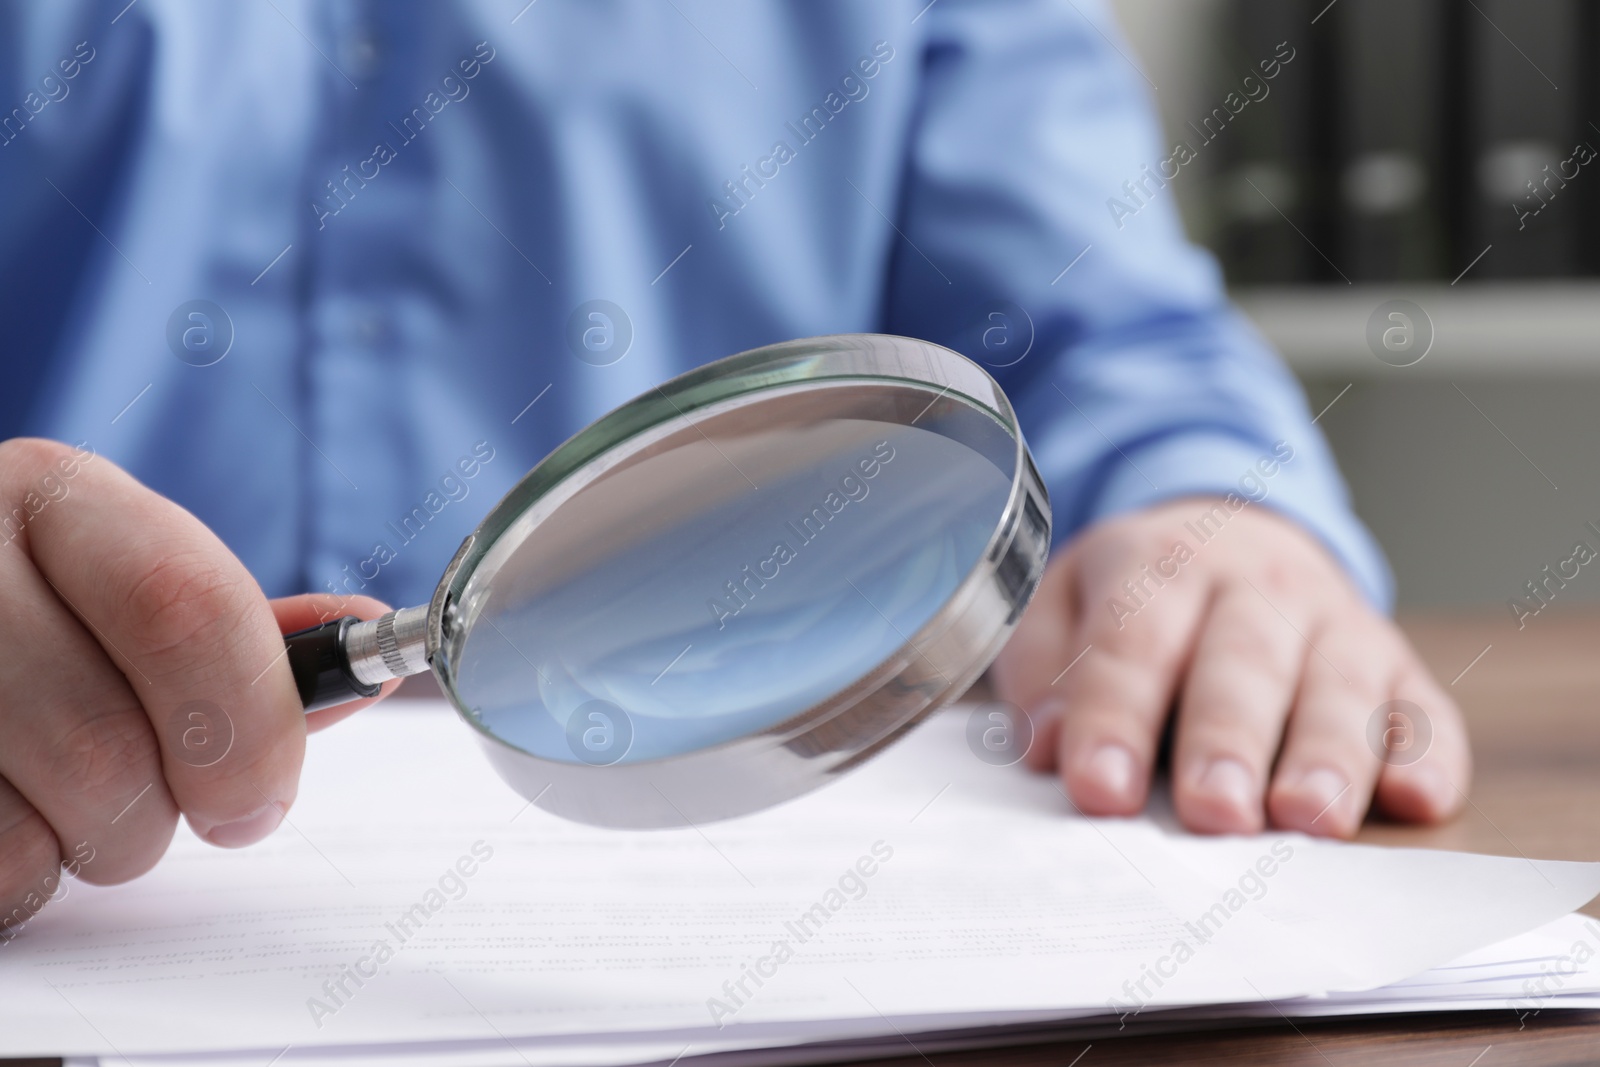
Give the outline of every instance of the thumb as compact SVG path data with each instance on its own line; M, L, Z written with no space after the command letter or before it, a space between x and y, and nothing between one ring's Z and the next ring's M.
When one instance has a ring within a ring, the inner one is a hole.
M390 610L383 602L365 596L339 597L324 594L302 594L269 601L281 633L288 635L349 614L363 620L375 619ZM401 679L394 679L384 683L379 696L359 700L310 713L306 716L307 730L312 733L325 728L392 694L401 685Z
M1077 655L1072 643L1075 562L1070 553L1059 554L1050 562L1036 594L989 673L997 697L1021 708L1030 717L1035 733L1026 762L1037 771L1053 769L1057 756L1056 735L1064 705L1054 684L1071 655Z

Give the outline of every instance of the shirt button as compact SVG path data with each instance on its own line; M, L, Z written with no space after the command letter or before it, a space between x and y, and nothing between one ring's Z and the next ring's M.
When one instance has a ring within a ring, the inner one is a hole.
M390 347L394 339L394 329L392 317L380 308L370 307L357 312L353 324L354 341L357 345L369 349L378 349Z
M341 46L341 58L351 78L358 81L368 81L377 73L382 61L382 49L377 39L369 33L359 32L344 39Z

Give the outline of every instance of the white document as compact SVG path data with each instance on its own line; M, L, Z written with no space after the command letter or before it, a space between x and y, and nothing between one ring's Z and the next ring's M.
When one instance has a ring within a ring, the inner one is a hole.
M741 1041L728 1037L703 1038L680 1045L658 1039L503 1039L418 1043L373 1049L350 1046L280 1050L266 1058L260 1051L71 1058L65 1067L258 1067L271 1060L270 1067L531 1067L535 1064L689 1064L791 1065L1042 1042L1098 1041L1113 1033L1180 1029L1221 1019L1266 1018L1462 1010L1503 1010L1525 1025L1547 1010L1600 1007L1600 920L1574 914L1378 990L1283 1001L1153 1011L1134 1020L1104 1015L963 1031L895 1032L853 1041L816 1041L809 1044Z
M966 708L945 712L852 777L771 812L696 829L626 833L585 828L548 817L498 782L477 750L475 736L440 705L389 704L312 738L300 797L285 826L260 846L239 852L210 849L184 832L153 874L111 890L77 885L0 950L0 1055L123 1055L242 1050L298 1058L342 1048L395 1055L406 1042L475 1042L545 1061L621 1063L729 1048L891 1038L906 1033L1375 990L1562 917L1600 891L1600 865L1356 847L1285 835L1210 841L1165 833L1149 821L1079 819L1051 778L983 764L965 747Z

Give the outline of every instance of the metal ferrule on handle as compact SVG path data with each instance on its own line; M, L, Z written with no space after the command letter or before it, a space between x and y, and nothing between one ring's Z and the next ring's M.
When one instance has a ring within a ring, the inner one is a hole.
M285 636L288 657L303 706L309 712L377 695L383 682L428 671L430 666L427 653L428 609L427 605L391 611L375 620L361 620L348 616Z
M345 642L345 649L352 675L362 683L376 685L389 680L426 672L430 667L427 654L428 605L390 611L376 620L357 622L350 627Z

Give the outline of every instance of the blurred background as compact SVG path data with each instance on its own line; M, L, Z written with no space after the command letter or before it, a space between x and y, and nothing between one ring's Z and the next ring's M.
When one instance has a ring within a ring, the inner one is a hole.
M1176 176L1154 195L1175 197L1192 236L1219 256L1235 297L1296 370L1328 435L1352 489L1356 508L1384 544L1396 573L1401 610L1496 605L1512 621L1511 598L1536 606L1526 586L1571 557L1579 540L1600 551L1600 106L1600 2L1578 0L1113 0L1163 120ZM1552 609L1600 598L1600 565L1549 589ZM1261 62L1277 60L1276 77L1264 80Z

